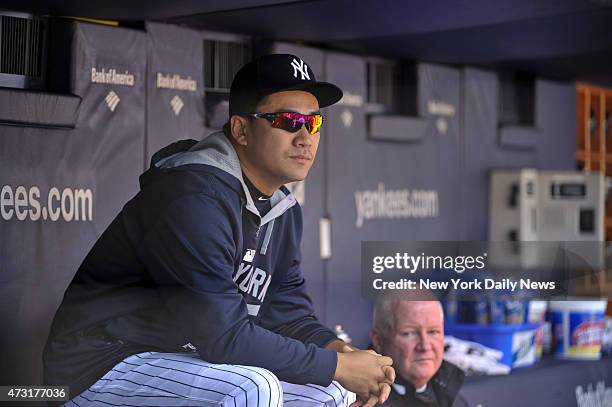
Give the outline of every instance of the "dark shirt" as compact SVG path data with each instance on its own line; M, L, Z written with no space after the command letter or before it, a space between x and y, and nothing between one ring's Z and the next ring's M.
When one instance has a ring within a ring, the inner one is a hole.
M383 405L391 407L451 407L455 398L459 391L464 381L464 373L458 368L450 363L444 361L438 371L427 384L426 388L422 393L417 393L415 387L409 382L404 380L398 376L392 389L389 400ZM400 394L402 390L406 390L404 394Z
M244 172L242 174L244 182L248 189L253 199L254 203L262 217L269 212L271 208L271 204L270 200L271 196L266 195L257 188L248 178Z

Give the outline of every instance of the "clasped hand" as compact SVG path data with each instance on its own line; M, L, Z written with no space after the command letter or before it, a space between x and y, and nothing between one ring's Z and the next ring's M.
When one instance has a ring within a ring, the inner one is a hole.
M372 407L378 404L384 403L389 397L391 390L390 385L395 381L395 372L392 366L393 362L391 358L380 355L372 350L360 350L344 344L338 355L338 363L335 379L347 389L352 391L357 394L358 399L350 407Z

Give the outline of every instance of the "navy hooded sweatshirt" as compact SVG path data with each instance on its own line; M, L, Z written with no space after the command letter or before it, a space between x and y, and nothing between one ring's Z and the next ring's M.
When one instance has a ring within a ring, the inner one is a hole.
M45 383L51 385L70 385L72 398L85 390L127 356L144 351L183 352L190 349L208 362L258 366L270 370L281 380L300 384L311 383L326 386L331 383L336 369L337 353L323 348L337 336L316 319L300 268L301 210L294 197L283 186L270 197L271 210L261 216L243 179L237 155L224 133L215 133L199 142L187 140L169 145L153 155L151 168L140 177L141 190L122 210L95 244L76 273L55 316L43 354Z

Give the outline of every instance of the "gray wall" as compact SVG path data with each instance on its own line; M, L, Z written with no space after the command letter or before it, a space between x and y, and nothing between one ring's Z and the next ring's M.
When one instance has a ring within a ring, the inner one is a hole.
M136 192L144 158L146 38L143 32L75 22L70 29L70 37L62 39L71 44L72 66L66 62L66 69L70 71L70 92L82 98L76 127L71 130L57 130L19 126L0 126L0 187L10 186L14 193L20 185L30 192L38 188L39 215L29 196L27 201L28 215L23 221L14 216L10 219L0 218L0 324L2 328L0 352L2 382L6 384L33 384L41 381L41 355L53 316L62 299L64 291L89 249L121 208ZM132 76L133 80L122 83L103 83L113 75L105 75L111 71ZM77 189L91 194L91 210L76 203ZM49 192L55 187L62 194L60 199ZM57 220L53 216L63 203L64 209ZM92 74L94 69L98 73L104 70L104 79Z
M332 258L328 261L329 284L327 288L327 321L330 325L341 323L358 344L367 345L371 306L360 296L360 259L361 241L372 240L454 240L459 239L460 183L451 179L460 172L460 133L459 116L460 94L460 70L428 64L419 64L417 70L419 79L418 94L419 116L426 122L420 140L409 142L395 142L375 141L368 137L368 120L364 106L351 106L341 103L330 108L328 116L327 167L328 196L326 200L332 222ZM435 195L435 211L424 217L412 216L389 217L379 214L364 220L364 207L370 204L370 196L382 189L388 193L392 191L407 191L411 197L424 191ZM366 61L360 57L329 53L326 58L326 77L351 95L366 99ZM455 112L442 115L429 108L431 101ZM353 118L350 125L345 125L346 115ZM440 119L445 122L441 131L439 123Z
M463 70L463 80L464 98L463 102L464 138L463 217L463 224L461 238L467 240L487 240L488 216L489 171L496 168L520 168L524 167L557 170L575 170L576 132L576 100L574 84L540 80L536 83L535 133L537 140L533 148L526 149L505 147L499 145L498 105L499 83L495 73L478 69L468 68Z

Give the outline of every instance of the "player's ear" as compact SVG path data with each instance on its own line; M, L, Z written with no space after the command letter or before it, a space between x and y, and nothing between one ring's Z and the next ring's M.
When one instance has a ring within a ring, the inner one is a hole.
M230 131L232 139L239 145L246 146L247 144L247 134L248 130L247 127L248 123L247 118L237 115L233 115L230 119Z
M370 337L373 347L373 348L377 353L382 354L382 339L378 331L375 328L370 331Z

